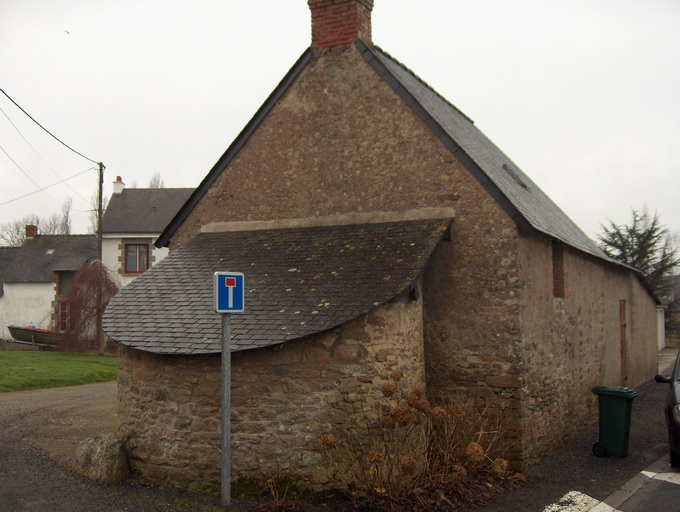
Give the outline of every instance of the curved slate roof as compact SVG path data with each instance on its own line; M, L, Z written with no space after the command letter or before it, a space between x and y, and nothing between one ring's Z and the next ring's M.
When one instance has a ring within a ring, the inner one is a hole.
M104 318L104 327L108 336L117 342L136 349L161 354L205 354L221 352L221 315L214 312L213 275L216 271L242 272L245 276L245 312L231 315L232 350L237 351L278 344L334 328L367 312L399 295L414 284L450 224L451 219L436 219L385 223L210 233L202 233L181 246L122 290L108 306Z

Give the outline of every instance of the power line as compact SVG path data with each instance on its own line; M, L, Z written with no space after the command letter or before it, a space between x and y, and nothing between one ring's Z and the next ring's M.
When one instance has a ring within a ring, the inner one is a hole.
M39 190L34 192L43 191L49 197L56 202L59 202L55 198L51 196L34 180L29 176L27 172L24 171L21 167L7 152L1 145L0 149L7 157Z
M0 207L5 205L25 198L32 195L49 188L53 187L62 183L67 180L72 179L92 170L94 170L97 168L91 167L87 169L69 177L49 185L39 190L33 191L16 198L0 203Z
M18 108L28 117L48 134L57 141L64 146L76 154L89 161L95 164L101 164L77 151L62 141L48 130L34 118L15 101L2 89L0 87L0 91L4 95Z
M87 200L83 197L74 189L67 183L60 176L47 162L38 152L13 122L4 110L0 107L0 111L14 128L26 143L60 181L64 183L70 190L84 201L87 202Z

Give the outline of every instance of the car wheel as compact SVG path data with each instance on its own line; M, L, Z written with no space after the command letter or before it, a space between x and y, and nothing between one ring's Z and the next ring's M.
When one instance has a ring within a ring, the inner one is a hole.
M680 467L680 455L675 453L671 451L670 454L670 464L675 467Z
M607 451L606 446L603 444L598 442L593 445L592 450L595 456L602 457L606 455Z

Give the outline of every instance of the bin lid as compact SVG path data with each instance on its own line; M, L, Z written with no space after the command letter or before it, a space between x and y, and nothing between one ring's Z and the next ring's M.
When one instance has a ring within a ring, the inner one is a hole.
M598 386L594 388L593 387L592 392L598 395L614 396L631 399L635 398L638 394L634 389L625 387L612 387Z

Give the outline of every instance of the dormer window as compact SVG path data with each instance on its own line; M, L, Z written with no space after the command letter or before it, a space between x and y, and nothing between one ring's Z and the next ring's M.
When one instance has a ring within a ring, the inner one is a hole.
M147 270L149 266L149 244L125 244L125 273L141 273Z

